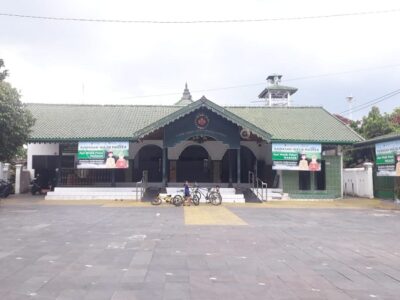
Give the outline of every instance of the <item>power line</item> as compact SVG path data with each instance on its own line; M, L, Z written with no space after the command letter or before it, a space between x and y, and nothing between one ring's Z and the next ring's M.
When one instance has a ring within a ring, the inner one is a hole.
M288 21L296 21L307 20L342 17L359 16L394 13L400 12L400 8L394 8L396 9L379 10L358 12L342 13L324 15L306 16L284 17L253 19L234 19L212 20L184 20L180 21L174 20L175 21L161 20L138 20L108 19L86 18L60 17L19 14L0 12L0 16L9 17L32 19L40 20L61 21L88 22L99 23L103 23L148 24L196 24L219 23L254 23L265 22Z
M369 71L390 68L400 67L400 64L389 65L379 66L371 68L365 68L345 71L330 73L325 73L321 74L304 76L300 77L296 77L285 79L285 82L297 81L311 79L326 77L340 75ZM258 82L256 83L252 83L239 85L235 85L222 87L211 88L205 89L191 90L192 93L197 93L224 90L240 88L265 85L265 82ZM119 99L129 99L146 98L153 97L172 96L181 95L181 93L160 93L162 94L143 95L139 95L122 97Z
M372 103L378 101L383 98L385 98L392 95L393 93L393 95L399 92L400 90L400 89L397 89L395 90L377 98L375 98L366 102L362 103L357 105L351 109L348 109L341 112L340 114L348 112L352 110L357 109L361 107Z
M356 108L352 110L352 113L360 111L373 106L378 103L382 102L391 98L399 94L400 94L400 89L398 89L389 93L374 99L359 105L355 107ZM340 113L338 114L343 115L348 115L350 114L349 110L347 110Z

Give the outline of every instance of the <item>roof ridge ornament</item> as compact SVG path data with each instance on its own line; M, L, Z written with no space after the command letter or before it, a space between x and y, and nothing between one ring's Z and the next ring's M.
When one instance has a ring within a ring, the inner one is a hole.
M187 82L185 82L185 87L181 99L177 102L174 104L180 106L185 106L190 104L193 103L192 95L191 94L188 88Z
M203 102L209 101L209 99L208 99L203 95L199 100Z

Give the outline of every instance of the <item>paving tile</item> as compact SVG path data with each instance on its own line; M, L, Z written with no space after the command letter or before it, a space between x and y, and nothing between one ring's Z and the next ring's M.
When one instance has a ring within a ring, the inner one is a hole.
M146 207L116 207L49 205L25 203L1 206L0 222L0 299L114 299L202 299L368 299L398 299L400 291L400 244L396 236L400 227L400 213L382 217L373 209L316 209L286 208L262 209L243 207L228 207L224 208L245 222L246 226L228 225L184 225L183 209Z

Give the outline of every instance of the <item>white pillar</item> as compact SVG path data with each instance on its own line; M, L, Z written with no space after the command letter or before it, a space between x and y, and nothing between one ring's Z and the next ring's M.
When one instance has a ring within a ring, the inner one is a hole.
M0 180L3 179L3 164L4 163L0 162Z
M15 167L15 194L20 194L21 192L21 178L22 164L16 164Z
M10 163L4 163L3 172L3 178L4 180L8 180L9 176Z
M374 198L373 179L373 164L369 162L365 162L364 165L367 174L366 183L366 189L365 193L367 194L370 199Z

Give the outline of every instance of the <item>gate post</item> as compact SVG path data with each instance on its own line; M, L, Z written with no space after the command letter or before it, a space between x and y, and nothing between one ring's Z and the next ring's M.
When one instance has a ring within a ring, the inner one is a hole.
M16 164L15 167L15 194L20 194L21 190L21 178L22 164Z

